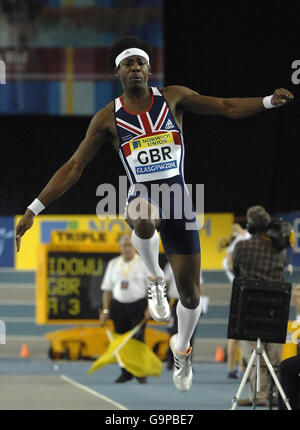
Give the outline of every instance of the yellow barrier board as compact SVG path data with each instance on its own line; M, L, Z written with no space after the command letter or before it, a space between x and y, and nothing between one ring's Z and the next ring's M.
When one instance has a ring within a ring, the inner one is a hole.
M108 237L112 244L117 242L121 234L132 232L122 216L117 219L113 219L106 217L98 218L97 216L81 215L40 215L35 217L33 227L22 237L20 253L15 253L15 265L16 269L25 270L36 270L38 262L38 248L39 244L49 244L51 240L52 231L63 230L75 232L77 231L82 232L104 233L108 232L113 234L103 235ZM15 216L15 226L19 221L21 216ZM101 242L101 246L107 241L105 240Z
M232 230L232 225L234 221L234 213L228 213L212 214L208 213L204 215L204 225L200 232L201 254L201 268L204 270L223 270L222 261L225 256L225 251L219 252L218 249L218 243L220 238L231 236Z
M117 231L106 231L102 232L92 231L87 232L85 231L73 231L68 230L64 231L53 231L51 235L51 245L58 245L63 248L65 245L69 249L73 248L83 250L83 252L86 248L93 249L94 251L109 252L120 253L119 240L124 233L121 233ZM159 251L163 253L163 248L161 242ZM131 230L127 233L131 235Z
M38 264L38 246L41 244L50 244L53 231L57 231L53 237L54 243L59 244L64 244L79 243L99 246L99 252L119 252L118 241L121 235L127 233L132 233L123 216L120 216L116 219L105 217L100 218L95 215L40 215L35 217L33 227L22 237L20 253L15 253L15 265L16 269L25 270L37 270ZM218 242L221 237L229 236L234 219L234 215L230 213L211 214L207 212L204 216L203 228L200 230L201 252L201 266L203 270L222 270L222 261L225 255L225 251L218 252ZM21 216L15 216L15 224L16 226ZM160 252L164 251L160 243Z
M286 342L283 346L282 351L282 360L284 360L291 357L296 356L298 352L297 351L298 342L300 337L300 322L298 321L290 321L288 322L287 333L287 338Z

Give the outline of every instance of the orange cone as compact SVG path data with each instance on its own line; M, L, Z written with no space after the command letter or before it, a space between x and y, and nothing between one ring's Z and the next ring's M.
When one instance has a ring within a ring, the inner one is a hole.
M29 350L28 345L27 343L23 343L20 350L20 357L22 358L26 358L30 357L30 353Z
M216 350L215 359L216 362L223 362L225 358L225 355L223 350L221 346L217 346Z

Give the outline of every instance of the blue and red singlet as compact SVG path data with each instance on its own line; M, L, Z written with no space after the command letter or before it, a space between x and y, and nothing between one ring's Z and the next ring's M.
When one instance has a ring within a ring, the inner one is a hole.
M143 184L147 189L148 194L145 198L160 208L161 222L158 229L166 254L195 254L200 252L199 234L197 230L185 228L187 223L195 223L196 218L184 179L184 143L182 133L175 121L171 111L165 99L157 87L151 87L152 95L151 103L147 111L137 114L127 111L120 97L115 100L115 118L120 142L119 153L131 185L128 196L127 204L133 199L139 196L143 196L138 190L139 184ZM180 186L182 206L189 207L188 210L182 210L182 215L179 220L174 214L176 199L173 193L169 194L171 210L166 217L161 194L158 199L153 197L151 186L153 184L159 185L166 184L172 187Z

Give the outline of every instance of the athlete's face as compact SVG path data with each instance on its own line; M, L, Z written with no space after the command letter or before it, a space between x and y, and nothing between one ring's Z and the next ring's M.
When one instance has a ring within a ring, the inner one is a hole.
M144 57L138 56L131 56L126 58L120 63L119 67L116 72L118 77L119 77L124 89L126 88L131 89L139 89L147 86L148 81L148 77L150 73L150 67L147 61Z

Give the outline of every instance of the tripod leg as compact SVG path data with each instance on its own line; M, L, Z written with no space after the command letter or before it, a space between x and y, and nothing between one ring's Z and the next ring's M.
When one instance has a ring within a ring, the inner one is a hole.
M257 384L256 393L259 393L261 389L261 385L260 372L261 368L260 363L260 352L258 352L257 359L256 375L257 379Z
M254 361L256 357L256 350L253 350L252 354L249 361L243 377L241 383L235 396L232 401L232 406L231 410L235 410L237 406L238 401L243 390L244 386L246 382L252 367Z
M257 353L255 364L255 376L254 381L253 394L252 409L255 410L256 408L256 406L257 394L259 390L258 387L260 383L259 379L260 377L259 371L260 367L259 353L258 355Z
M257 378L257 386L256 393L260 392L261 388L260 371L260 357L262 352L261 341L259 337L257 340L257 366L256 370Z
M257 339L257 343L256 354L257 354L256 361L255 373L256 372L255 382L253 394L254 394L253 401L253 405L252 409L255 410L256 408L257 397L257 393L259 393L261 389L260 386L261 388L260 370L261 372L260 363L260 359L262 351L260 338Z
M265 361L269 370L276 385L285 404L288 410L292 410L287 398L276 375L274 370L271 364L265 351L263 351L262 354Z

